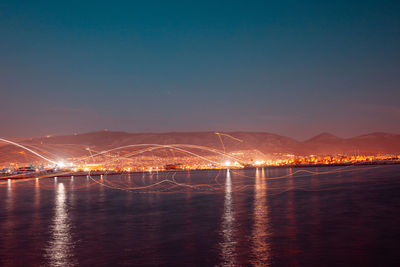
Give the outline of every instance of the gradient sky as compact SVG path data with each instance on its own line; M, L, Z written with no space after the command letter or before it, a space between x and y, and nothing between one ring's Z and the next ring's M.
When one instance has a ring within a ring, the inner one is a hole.
M344 137L348 137L375 131L400 133L400 1L176 1L0 1L0 137L79 133L104 129L143 132L216 130L266 131L303 139L325 131Z

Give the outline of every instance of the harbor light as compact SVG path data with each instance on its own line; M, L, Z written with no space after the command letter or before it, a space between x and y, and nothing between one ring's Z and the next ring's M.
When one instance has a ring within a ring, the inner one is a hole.
M233 164L228 160L224 162L224 166L230 166Z
M57 161L57 165L59 168L63 168L67 166L66 165L63 161L59 161L58 163Z
M256 166L259 166L265 164L265 161L261 160L256 160L255 163Z

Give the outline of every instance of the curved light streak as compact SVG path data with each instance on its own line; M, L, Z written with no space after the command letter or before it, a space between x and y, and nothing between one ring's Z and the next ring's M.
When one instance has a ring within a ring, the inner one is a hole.
M220 164L220 162L217 162L192 152L183 149L178 147L188 147L203 150L212 152L229 158L237 161L241 161L241 160L237 158L215 149L210 148L201 146L185 144L173 144L169 145L153 144L133 144L131 145L126 145L99 152L90 156L75 161L75 162L84 161L84 160L108 153L114 151L126 148L135 147L147 146L151 146L155 147L151 150L166 148L174 149L183 152L199 157L205 160L216 164Z
M47 158L48 157L45 157L33 150L27 147L12 141L6 139L0 138L0 141L2 141L16 146L24 149L41 158L45 160L54 164L57 164L57 162Z
M239 142L243 142L244 141L240 139L232 136L228 134L225 133L215 132L216 135L221 135L226 136L230 138Z

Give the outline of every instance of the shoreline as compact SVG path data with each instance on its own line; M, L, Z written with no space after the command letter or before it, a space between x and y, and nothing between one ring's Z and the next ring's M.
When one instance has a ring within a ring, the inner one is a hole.
M43 175L33 175L6 176L0 177L0 181L9 180L31 180L40 178L69 177L97 176L106 175L121 175L141 173L148 172L166 172L189 171L226 170L227 169L249 169L266 168L270 169L283 168L302 168L325 167L350 166L363 166L386 165L400 165L400 161L383 161L381 162L368 162L346 163L319 164L298 164L290 165L270 166L266 165L262 166L248 166L241 168L226 168L228 167L220 168L191 169L179 169L169 170L163 169L151 171L103 171L81 172L70 172L48 173L43 173Z

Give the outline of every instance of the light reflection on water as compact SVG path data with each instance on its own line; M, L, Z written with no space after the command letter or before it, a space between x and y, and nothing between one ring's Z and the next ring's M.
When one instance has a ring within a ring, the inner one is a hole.
M254 205L253 216L254 224L252 234L252 251L253 255L252 259L252 264L256 266L270 266L270 256L269 233L269 210L267 199L267 183L264 170L262 167L261 174L258 168L256 171L254 190Z
M8 212L7 216L8 218L5 225L6 225L6 229L5 233L7 237L10 237L10 240L7 242L15 242L15 240L12 240L13 238L15 226L14 221L15 217L14 213L15 207L15 197L16 199L15 193L13 189L14 185L14 184L9 178L7 185L7 194L6 203L5 207Z
M288 191L287 198L287 231L289 238L288 247L288 251L291 261L291 266L299 266L299 258L298 253L299 249L297 246L298 241L297 238L298 233L297 232L297 222L295 214L296 210L295 195L295 183L293 175L293 170L289 167L288 172L289 176L287 180L287 187Z
M235 247L236 243L234 233L234 221L235 221L233 204L232 193L232 185L230 172L231 171L227 170L226 175L225 190L224 205L224 209L221 226L222 230L223 238L221 245L222 263L223 266L236 266L236 258Z
M8 218L6 225L6 234L9 235L14 232L12 230L15 226L13 223L14 214L15 198L15 192L13 192L13 184L11 180L9 179L7 183L7 191L6 206L5 204L6 209L8 212L7 216Z
M35 188L34 207L36 211L38 211L40 207L40 189L39 180L37 177L35 181L35 186L34 186ZM37 213L38 212L34 213L37 214Z
M55 203L55 213L53 221L51 227L51 231L52 239L50 240L48 248L46 250L46 257L48 258L50 266L74 266L75 264L73 252L74 246L72 239L70 222L68 216L68 212L66 198L66 193L63 182L57 184Z
M12 183L11 179L8 179L7 186L7 203L6 201L7 205L6 205L9 211L10 209L11 211L11 206L13 202L12 199L13 195L12 197Z

